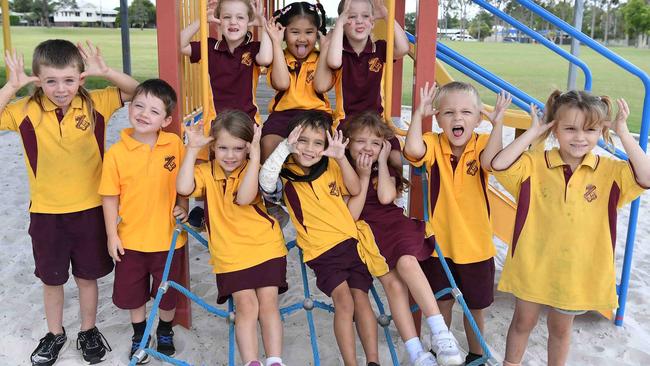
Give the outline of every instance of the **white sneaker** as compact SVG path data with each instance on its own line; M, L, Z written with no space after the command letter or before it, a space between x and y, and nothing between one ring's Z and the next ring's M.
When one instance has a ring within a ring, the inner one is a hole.
M414 363L413 362L413 366L438 366L438 362L437 364L435 357L432 354L428 352L423 351L419 353L418 357Z
M464 361L459 350L454 337L449 330L432 335L431 344L432 350L436 355L437 361L441 366L463 365Z

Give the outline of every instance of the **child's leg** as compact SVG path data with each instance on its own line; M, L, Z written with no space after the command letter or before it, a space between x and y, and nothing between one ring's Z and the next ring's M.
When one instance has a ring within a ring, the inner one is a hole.
M134 323L138 323L145 322L146 318L146 304L143 304L143 305L137 308L129 310L130 314L131 322Z
M236 292L232 294L236 308L236 317L235 328L236 340L239 352L243 362L245 364L251 361L257 360L258 352L257 324L259 309L259 305L255 290L249 289Z
M278 298L278 287L272 286L255 289L259 304L259 321L261 326L262 336L266 357L280 357L282 352L283 330L279 309Z
M399 276L407 286L413 298L420 308L425 317L440 314L441 312L433 295L433 291L417 260L414 256L406 255L399 258L396 266Z
M565 314L554 309L548 311L547 324L549 335L548 344L547 346L548 358L547 362L549 366L561 366L565 365L568 354L571 339L573 322L575 315Z
M261 162L263 163L268 157L275 149L278 145L284 139L282 136L273 134L262 136L261 141Z
M354 303L354 319L357 331L365 353L367 362L373 362L378 363L378 328L375 314L371 306L367 292L355 288L351 288L351 291Z
M79 291L79 297L81 320L81 325L80 330L83 331L91 329L95 327L97 311L98 293L97 280L87 280L75 276L74 278L77 284Z
M331 294L335 309L334 318L334 331L337 343L342 356L345 366L357 366L356 358L355 339L353 325L353 318L355 311L355 304L350 289L345 281L344 281L333 290Z
M413 319L410 309L408 297L408 292L406 286L396 274L394 270L392 270L384 276L378 277L384 289L389 305L390 311L400 336L404 342L412 338L417 337L417 335Z
M482 355L483 351L480 344L467 318L468 317L463 317L464 323L464 327L469 348L469 352L478 355ZM478 327L481 334L484 334L484 318L482 309L470 309L470 312L476 323Z
M168 310L159 309L159 316L162 321L168 322L172 322L174 318L175 314L175 307L174 309Z
M43 284L43 289L44 305L48 331L55 335L64 333L63 332L62 324L63 312L64 292L63 285L53 286Z
M523 300L517 298L516 301L514 314L508 332L507 337L505 361L514 364L520 364L526 349L529 336L537 323L539 315L542 309L543 305Z

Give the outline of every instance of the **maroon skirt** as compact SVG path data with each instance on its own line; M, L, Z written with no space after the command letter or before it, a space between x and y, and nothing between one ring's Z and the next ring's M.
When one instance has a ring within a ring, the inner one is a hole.
M288 290L288 285L286 279L286 268L287 264L286 257L285 256L272 259L252 267L236 271L216 274L216 280L218 292L217 303L223 305L233 293L243 290L274 286L278 287L278 293L281 294Z

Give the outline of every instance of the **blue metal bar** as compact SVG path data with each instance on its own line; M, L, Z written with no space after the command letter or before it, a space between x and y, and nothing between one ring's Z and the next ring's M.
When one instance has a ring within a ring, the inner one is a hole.
M647 151L648 135L650 128L650 78L647 73L623 58L587 36L567 23L556 17L538 5L529 0L516 0L522 5L552 24L553 24L614 63L623 69L638 77L644 85L645 92L641 124L639 145L645 151ZM618 326L622 326L623 322L627 297L633 254L640 199L636 199L631 205L626 242L624 260L619 288L619 307L616 314L615 323Z
M395 366L399 366L399 361L388 327L388 323L386 326L382 326L385 336L393 364ZM371 293L379 311L380 315L386 315L385 309L382 302L380 297L373 284L370 289Z
M182 223L181 225L185 231L186 231L196 239L201 244L205 247L208 248L208 241L204 238L198 233L185 223Z
M495 15L504 20L545 46L552 51L579 67L583 72L585 76L585 80L584 89L588 91L592 90L592 77L591 72L587 65L581 60L542 36L538 33L504 12L495 7L485 0L471 0L475 3Z
M229 366L235 366L235 331L234 327L236 319L233 321L229 321ZM231 296L228 302L228 310L229 314L234 313L234 301Z
M320 359L317 341L316 340L316 335L312 311L311 309L306 309L306 313L310 334L310 339L314 361L314 366L320 366ZM303 258L302 250L298 250L301 269L301 274L303 285L304 298L306 299L311 298L310 294L309 285L307 278L306 266L305 266Z
M190 299L205 309L209 312L218 316L222 318L227 319L229 315L229 313L213 306L204 301L203 299L191 292L184 287L177 283L173 281L167 281L168 285L178 291L182 294Z

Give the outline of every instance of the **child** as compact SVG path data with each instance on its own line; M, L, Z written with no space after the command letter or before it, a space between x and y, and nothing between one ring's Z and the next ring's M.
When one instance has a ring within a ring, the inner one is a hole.
M266 27L273 44L273 61L267 72L267 82L277 91L269 106L269 118L265 121L262 133L262 162L266 159L281 141L289 135L288 122L306 110L319 110L331 115L330 103L326 93L333 86L333 75L327 66L325 58L319 55L327 53L327 45L324 9L320 3L314 5L307 2L294 2L275 12L273 21L269 22ZM314 49L320 34L320 52ZM286 41L286 50L282 50L282 41Z
M348 149L350 161L354 163L361 182L361 193L357 196L350 198L348 205L354 218L363 220L369 224L381 254L387 261L391 272L379 278L386 292L393 318L413 365L435 365L436 362L431 353L425 352L417 335L409 304L408 290L424 314L432 333L432 346L441 365L461 364L463 360L455 342L439 310L432 290L418 262L430 257L434 249L433 238L425 239L425 222L404 217L403 209L392 203L403 186L401 175L388 164L391 147L388 141L394 136L392 131L375 112L367 112L350 118L343 129L345 136L351 140Z
M255 10L250 0L222 0L218 1L210 1L208 5L208 22L218 26L222 39L208 38L208 66L214 106L217 114L228 109L239 109L246 113L259 124L261 123L259 112L256 102L255 95L260 70L260 66L267 66L272 62L273 53L269 37L264 30L266 22L263 13L263 6L260 0L254 0ZM201 42L190 42L191 38L196 34L200 27L198 19L192 23L181 32L181 52L185 55L190 57L190 62L195 63L199 62L201 57ZM260 28L261 42L252 41L252 35L247 28L254 25Z
M249 366L262 366L258 360L257 327L258 319L262 328L262 337L266 356L266 366L282 366L282 327L278 303L278 294L287 291L286 272L286 249L279 223L267 214L258 192L258 176L260 165L260 152L259 143L261 130L245 112L231 110L221 112L213 124L209 137L204 136L200 125L191 126L187 131L188 139L187 152L177 179L177 192L183 195L206 196L211 263L216 274L218 293L218 303L223 303L232 295L236 306L237 320L235 324L238 349L243 362ZM198 151L209 144L215 159L195 166Z
M369 365L378 365L377 323L368 298L368 291L372 283L371 272L377 276L387 273L387 266L380 257L369 230L360 232L345 202L348 196L358 194L360 190L359 180L353 168L345 157L345 143L340 131L331 136L331 119L324 112L308 111L295 118L290 125L292 132L276 149L264 164L260 173L260 186L265 193L275 193L277 180L280 175L284 186L283 196L296 230L298 246L302 249L305 263L314 270L318 288L328 296L332 297L335 309L334 322L334 332L345 366L357 365L353 318Z
M107 250L100 196L96 193L101 174L105 127L113 112L122 106L122 102L130 100L137 82L127 75L109 68L105 63L98 48L88 42L86 49L63 40L48 40L39 44L34 51L31 76L25 75L23 57L14 52L6 51L5 59L9 74L7 82L0 91L0 129L18 131L22 138L30 186L30 235L32 239L36 275L43 283L44 306L48 330L30 357L32 365L52 365L68 340L62 324L64 295L63 284L67 283L70 264L79 292L81 326L77 341L84 360L89 363L101 362L110 348L96 326L97 301L98 297L97 280L111 272L113 265ZM82 85L88 76L103 77L117 86L89 92ZM7 105L17 90L31 83L36 85L33 95Z
M338 10L339 16L333 29L327 56L327 65L334 70L339 70L340 75L336 79L336 86L337 105L342 104L343 114L336 117L339 119L339 129L344 127L347 119L363 112L370 111L383 115L383 100L382 85L384 65L386 61L386 40L372 41L371 35L376 19L387 19L387 10L381 0L343 0L339 3ZM409 44L405 33L396 20L394 26L395 39L393 60L398 60L409 52ZM390 140L392 150L390 156L391 165L401 171L402 167L401 150L398 138L394 137Z
M518 201L515 229L499 285L499 290L512 293L516 298L514 315L508 332L504 365L520 365L524 354L529 334L534 328L542 309L548 305L548 365L565 365L568 353L574 317L588 310L617 308L614 246L616 242L616 210L634 199L650 186L650 158L642 150L629 132L626 122L629 112L626 102L621 99L617 100L618 110L615 120L611 120L612 107L609 97L597 97L583 91L555 92L550 95L546 105L543 121L539 121L536 108L531 104L532 125L528 130L494 157L486 155L485 160L490 161L495 176ZM609 140L609 128L614 128L630 160L622 161L595 155L592 151L600 137ZM557 139L560 148L528 150L528 146L539 140L542 144L551 131ZM494 138L501 140L500 131L494 131Z
M495 249L493 244L487 197L487 173L479 159L486 149L498 150L499 146L487 146L488 135L479 135L473 132L481 121L481 101L477 91L472 85L460 82L452 82L443 86L435 94L435 86L429 87L428 82L420 92L421 101L413 116L406 140L404 155L414 166L426 166L429 183L429 219L426 224L426 236L434 235L468 306L482 334L484 329L483 311L493 302L494 262ZM450 286L438 258L432 257L421 263L423 270L435 292ZM503 115L511 99L507 93L500 93L494 111L490 113L483 112L498 130L502 124ZM464 318L464 326L469 347L466 364L482 356L482 349L468 322ZM450 294L440 298L438 304L447 324L451 323L453 299ZM422 133L422 118L434 115L443 133ZM431 103L435 103L435 111Z
M109 254L116 261L112 301L119 309L129 309L134 332L129 358L138 350L146 325L146 304L150 297L155 297L162 278L166 260L175 227L175 219L186 220L188 200L177 198L175 185L178 165L183 156L183 143L177 135L161 131L173 121L171 114L176 102L176 93L170 85L159 79L152 79L144 82L136 88L129 110L129 120L132 127L122 131L120 140L108 150L105 157L99 191L102 198ZM160 319L156 333L157 339L157 351L171 357L175 354L172 325L176 305L177 291L172 289L163 295L160 305ZM168 279L179 282L180 274L180 256L187 237L179 235ZM148 363L148 355L138 363Z

